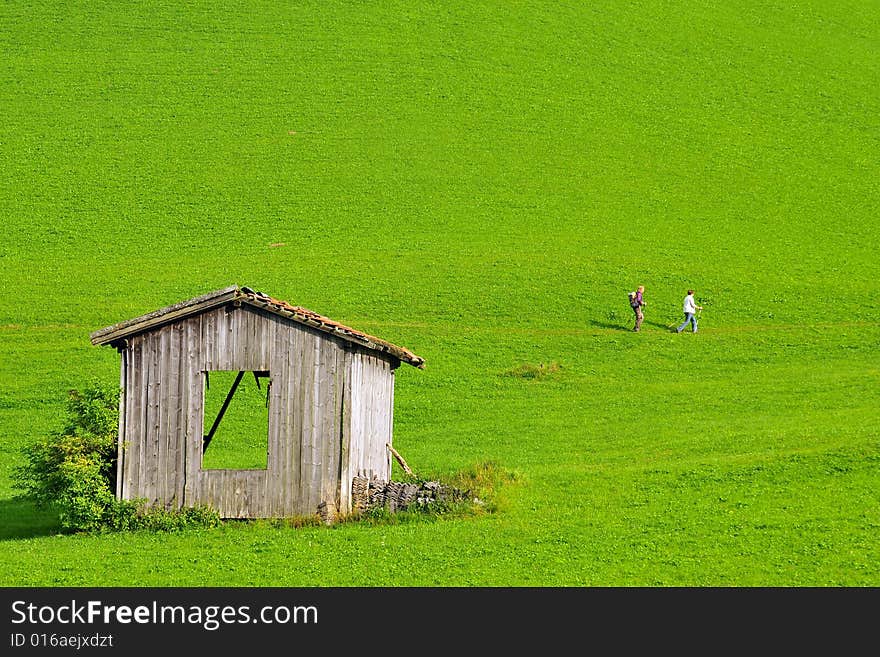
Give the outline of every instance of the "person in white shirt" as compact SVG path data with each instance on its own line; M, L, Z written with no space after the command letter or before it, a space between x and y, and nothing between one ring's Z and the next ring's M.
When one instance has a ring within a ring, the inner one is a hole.
M676 333L681 333L690 322L694 334L698 331L698 326L696 316L696 310L702 310L702 306L697 306L694 297L694 290L688 290L687 295L684 299L683 306L683 310L685 317L684 322L676 328Z

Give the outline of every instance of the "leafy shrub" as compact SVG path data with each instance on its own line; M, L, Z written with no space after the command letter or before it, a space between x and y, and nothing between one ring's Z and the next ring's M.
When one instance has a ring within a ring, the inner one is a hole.
M93 380L82 392L70 391L67 402L65 423L61 429L41 438L23 449L26 463L13 470L13 485L40 507L54 506L59 512L61 525L66 529L91 531L101 528L107 519L107 513L115 501L116 445L119 393L119 389Z
M169 531L194 526L217 526L220 522L219 514L210 509L200 507L175 510L146 507L144 500L129 501L116 499L114 491L116 477L119 388L93 380L83 391L70 391L67 402L65 422L61 429L41 438L23 449L26 463L13 470L13 486L43 509L49 507L57 509L62 527L70 531L96 531L146 529L157 531Z

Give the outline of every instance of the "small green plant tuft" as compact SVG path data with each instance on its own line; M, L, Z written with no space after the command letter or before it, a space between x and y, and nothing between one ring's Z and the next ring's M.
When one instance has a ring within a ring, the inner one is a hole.
M505 372L505 375L524 379L539 380L551 375L558 374L562 368L557 362L552 362L548 364L540 363L536 365L526 363Z
M319 527L325 524L316 514L309 516L293 516L278 518L254 519L242 519L240 522L257 526L265 526L277 529L297 529L307 527Z
M499 510L502 490L506 487L521 482L521 477L516 473L503 468L495 461L486 461L474 465L467 469L454 474L449 480L449 484L458 488L470 491L472 498L480 501L474 508L491 513Z

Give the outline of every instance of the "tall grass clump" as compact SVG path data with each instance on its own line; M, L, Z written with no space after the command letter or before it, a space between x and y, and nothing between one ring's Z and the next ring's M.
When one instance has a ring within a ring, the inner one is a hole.
M537 364L527 363L522 364L505 372L506 376L525 379L535 380L539 380L552 375L558 374L561 370L561 366L557 362L552 362L548 364L542 363Z

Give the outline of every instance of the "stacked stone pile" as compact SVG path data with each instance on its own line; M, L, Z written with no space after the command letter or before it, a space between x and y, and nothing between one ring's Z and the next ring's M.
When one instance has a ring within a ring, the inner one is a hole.
M391 512L407 509L411 507L424 507L437 502L458 502L467 498L468 493L436 481L427 481L419 483L388 482L356 476L352 482L352 501L354 509L361 512L377 508L384 508Z

